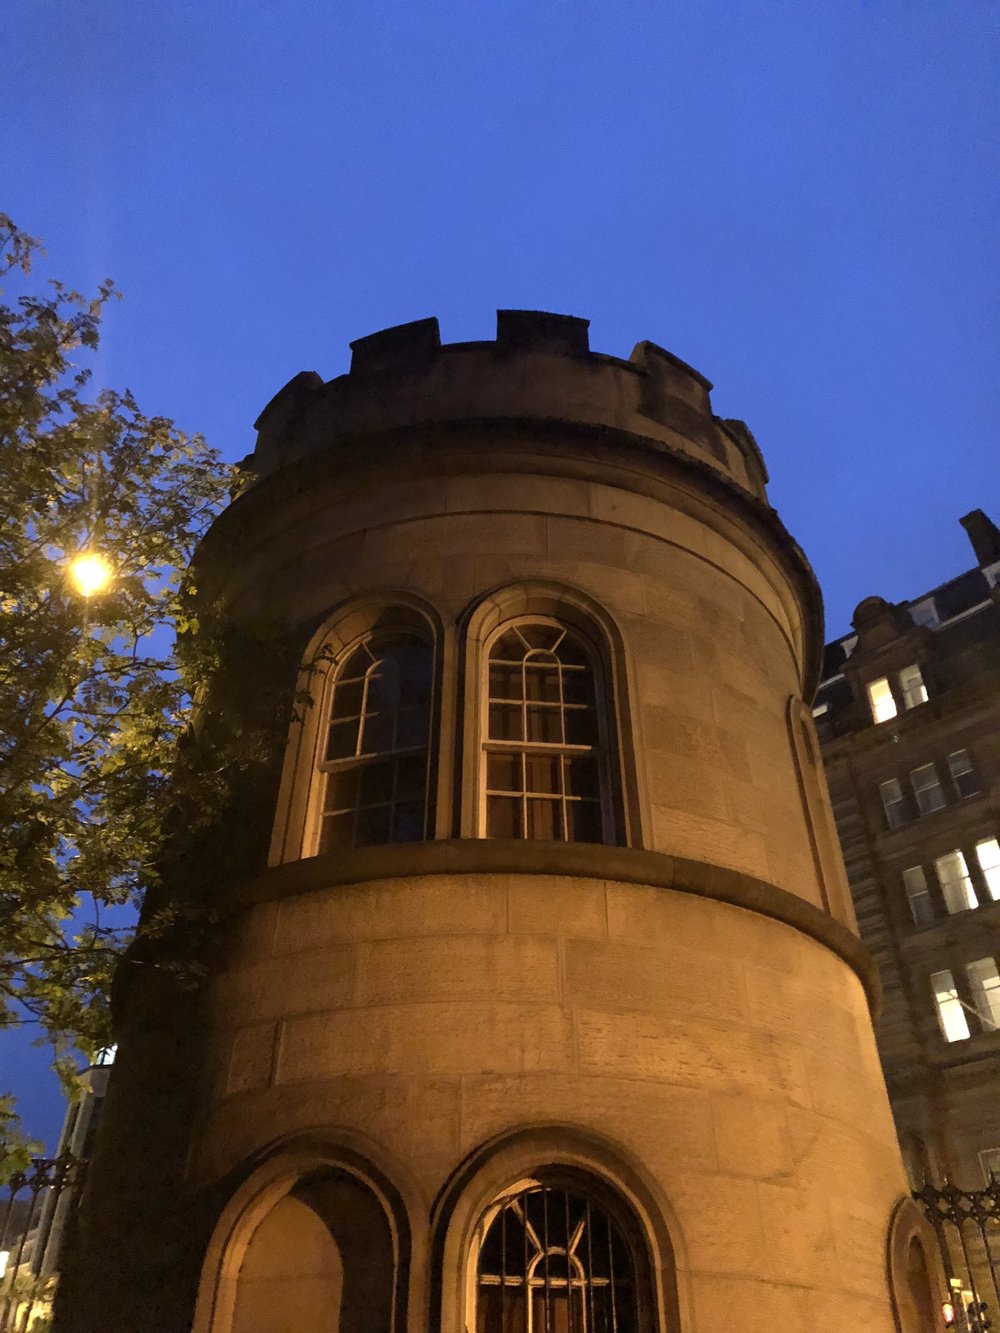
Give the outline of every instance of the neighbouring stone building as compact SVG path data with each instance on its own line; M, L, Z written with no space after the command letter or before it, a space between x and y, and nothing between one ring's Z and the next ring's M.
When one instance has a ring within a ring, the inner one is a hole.
M862 601L854 614L854 633L829 644L813 714L820 734L830 791L862 938L878 962L885 997L877 1037L900 1139L913 1183L946 1178L972 1189L1000 1170L1000 659L1000 530L978 509L962 519L978 561L975 567L911 601L894 606L875 596Z
M810 710L823 656L821 601L808 563L766 501L764 460L744 423L714 417L704 377L648 341L624 359L589 351L586 320L502 310L495 341L441 345L436 319L386 330L355 342L349 375L298 374L262 412L251 486L214 525L195 568L202 604L221 617L220 665L184 762L196 766L228 734L248 747L207 830L182 807L152 912L166 904L171 920L124 968L116 1000L119 1049L81 1214L81 1242L60 1286L56 1323L61 1332L294 1333L753 1333L794 1327L816 1333L933 1333L939 1299L924 1222L909 1196L871 1026L878 980L856 930ZM248 745L277 716L281 743ZM178 966L187 956L206 971L200 988Z

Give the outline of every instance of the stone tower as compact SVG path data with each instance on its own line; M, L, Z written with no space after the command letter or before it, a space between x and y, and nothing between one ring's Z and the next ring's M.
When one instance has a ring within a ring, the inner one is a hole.
M169 878L181 900L212 903L210 980L197 992L175 986L164 968L128 968L104 1139L83 1205L80 1247L61 1296L61 1329L217 1333L754 1333L767 1329L931 1333L938 1296L901 1166L872 1034L873 969L857 938L809 712L823 643L820 596L806 560L766 501L764 459L745 424L713 416L706 379L667 351L642 341L627 360L589 351L586 321L547 313L499 311L496 341L442 345L432 318L355 341L350 372L330 382L300 373L260 415L253 484L215 524L198 574L241 633L266 618L292 648L267 678L281 698L283 756L259 778L216 839L243 860L208 849ZM251 652L225 685L234 699L259 691Z

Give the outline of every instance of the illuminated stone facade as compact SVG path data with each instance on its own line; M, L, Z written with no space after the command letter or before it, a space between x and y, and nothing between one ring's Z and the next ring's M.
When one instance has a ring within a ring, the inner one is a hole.
M1000 532L981 510L963 518L975 551L977 566L912 601L893 606L876 597L861 603L854 617L856 632L830 644L815 709L840 836L863 939L878 961L885 994L877 1035L893 1108L912 1181L952 1179L973 1190L1000 1168L1000 842Z
M84 1215L85 1248L63 1291L62 1330L157 1328L217 1333L573 1330L666 1333L751 1333L765 1329L925 1333L934 1304L872 1034L875 973L857 938L809 710L823 652L819 594L806 561L766 502L764 462L746 426L714 417L704 377L649 342L625 360L590 352L585 320L500 311L495 342L442 345L433 319L357 341L347 376L297 375L261 414L253 486L218 520L198 564L203 597L220 600L244 655L223 674L202 718L248 716L278 697L283 753L240 786L229 817L201 849L168 867L166 895L216 915L199 926L210 982L196 992L175 984L154 947L126 972L119 1001L120 1049Z

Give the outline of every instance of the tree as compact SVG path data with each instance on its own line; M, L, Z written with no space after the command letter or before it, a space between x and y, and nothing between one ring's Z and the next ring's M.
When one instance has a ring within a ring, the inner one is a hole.
M166 418L144 416L129 391L88 393L90 372L74 359L97 348L103 311L115 292L109 281L90 299L52 281L43 295L26 294L0 307L0 1025L31 1021L57 1043L70 1039L88 1054L109 1043L108 988L115 964L132 928L119 910L155 882L177 744L188 724L194 681L178 650L178 635L192 628L191 592L183 577L195 547L234 483L234 472L200 436L186 437ZM22 286L41 247L0 213L0 281ZM103 589L74 587L73 560L84 553L106 562L110 579Z

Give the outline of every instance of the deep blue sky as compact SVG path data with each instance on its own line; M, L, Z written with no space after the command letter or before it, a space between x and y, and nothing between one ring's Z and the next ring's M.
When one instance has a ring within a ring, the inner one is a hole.
M48 271L88 291L110 274L126 295L111 315L98 366L102 383L133 389L145 411L172 416L236 459L253 447L252 421L273 392L301 368L332 377L347 368L349 340L385 326L436 313L445 341L493 337L496 307L540 308L590 317L593 348L623 356L643 337L663 344L714 380L716 412L747 419L769 460L772 501L811 557L827 596L829 636L847 631L853 606L867 594L910 597L974 563L957 516L981 506L999 521L997 260L1000 6L990 0L281 0L264 3L6 0L0 26L8 73L0 206L48 246ZM28 1127L51 1138L59 1114L47 1080L8 1057L0 1086L18 1082Z

